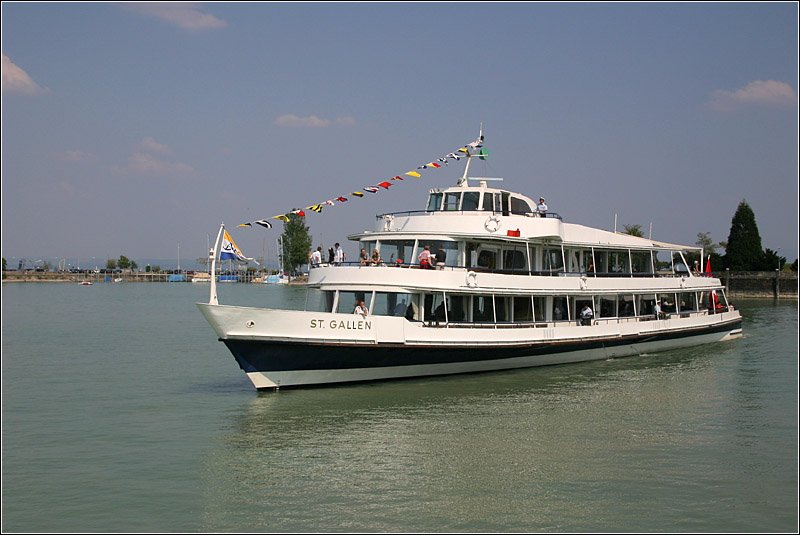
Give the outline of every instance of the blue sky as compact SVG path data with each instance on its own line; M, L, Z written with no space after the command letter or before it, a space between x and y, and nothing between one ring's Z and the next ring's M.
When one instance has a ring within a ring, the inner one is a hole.
M491 158L474 173L505 178L504 187L536 197L544 194L550 207L567 221L608 229L636 223L660 240L694 245L698 232L708 232L715 241L726 240L738 202L746 200L754 212L764 245L793 260L798 256L798 7L796 3L343 3L196 3L171 4L3 2L2 7L2 255L6 258L163 258L203 256L221 221L230 227L345 195L419 166L473 141L482 121ZM376 213L423 208L428 188L453 185L463 169L451 164L367 197L306 216L315 244L327 247L353 233L373 227ZM281 224L272 229L231 229L234 238L248 256L272 255ZM345 249L352 257L357 249L348 242Z

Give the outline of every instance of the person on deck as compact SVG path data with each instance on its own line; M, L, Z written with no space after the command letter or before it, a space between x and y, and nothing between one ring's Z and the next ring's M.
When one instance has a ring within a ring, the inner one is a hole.
M539 202L537 206L537 212L540 218L541 217L546 217L546 215L548 208L546 204L545 205L545 201L544 197L540 197Z

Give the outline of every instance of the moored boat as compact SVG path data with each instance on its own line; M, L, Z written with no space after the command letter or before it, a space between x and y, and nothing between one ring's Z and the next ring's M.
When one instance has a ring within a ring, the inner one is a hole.
M622 357L720 341L741 337L741 315L728 301L719 278L687 268L696 260L703 266L703 249L632 236L565 222L559 214L543 210L528 196L488 185L492 179L468 176L471 158L481 155L482 138L467 146L465 172L454 187L430 190L424 210L379 215L374 230L348 236L366 251L378 251L376 261L310 266L308 287L315 297L305 311L220 305L213 280L209 302L197 306L257 389L490 371ZM213 251L215 262L219 236Z

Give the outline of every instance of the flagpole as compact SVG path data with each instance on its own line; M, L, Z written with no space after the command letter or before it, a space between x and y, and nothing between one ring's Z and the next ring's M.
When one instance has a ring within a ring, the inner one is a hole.
M224 223L222 223L215 241L214 246L209 252L211 259L210 266L211 264L210 273L211 277L210 282L210 289L209 304L218 305L217 289L216 284L216 263L218 256L219 243L224 230Z

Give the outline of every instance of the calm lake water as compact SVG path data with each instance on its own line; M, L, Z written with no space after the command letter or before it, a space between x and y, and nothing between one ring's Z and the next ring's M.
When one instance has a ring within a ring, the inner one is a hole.
M193 304L207 299L207 284L8 284L2 285L2 532L284 531L305 532L513 531L794 532L798 527L798 301L740 301L745 337L737 341L624 359L505 372L258 394ZM220 302L303 307L305 288L223 283L220 287Z

